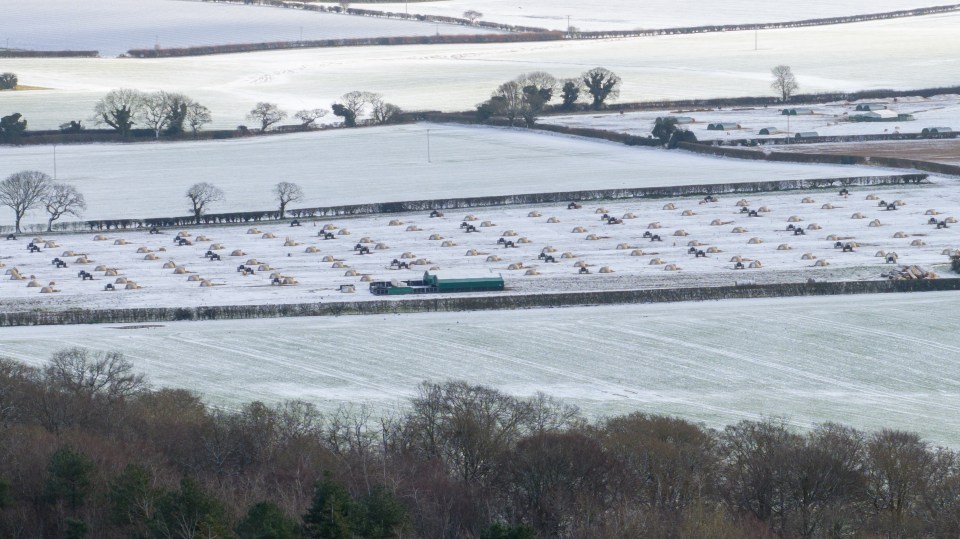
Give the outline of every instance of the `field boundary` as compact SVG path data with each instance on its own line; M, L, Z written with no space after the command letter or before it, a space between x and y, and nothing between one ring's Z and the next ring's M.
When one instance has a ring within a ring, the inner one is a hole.
M267 42L173 48L133 49L126 51L130 57L141 58L176 57L289 49L389 45L510 42L519 41L549 41L649 37L667 35L746 31L833 25L920 16L960 11L960 4L954 4L867 14L776 22L678 27L643 30L579 31L551 31L543 28L527 27L444 16L387 12L364 9L320 6L282 0L216 0L225 3L240 3L352 15L448 24L498 30L509 33L420 36L401 36L385 38L331 39L326 40Z
M716 146L705 143L679 143L678 148L698 154L753 160L760 160L774 162L782 162L878 166L884 167L914 169L943 175L960 176L960 166L941 163L903 158L876 156L868 156L816 153L772 152L767 153L759 149L749 149L725 146Z
M583 306L642 304L735 299L945 291L960 291L960 277L930 280L894 280L735 285L714 287L600 291L512 295L458 296L345 302L187 307L114 309L72 309L64 311L40 311L0 313L0 327L51 325L156 323L178 321L231 320L288 317L356 315L493 310L507 310Z
M287 217L295 219L415 212L420 211L463 209L499 206L545 204L638 198L661 198L687 196L766 192L793 190L832 189L844 187L919 184L928 178L927 174L914 173L834 178L823 178L718 184L700 184L654 187L604 189L440 199L372 203L312 208L296 208L287 210ZM103 219L64 223L62 230L121 230L148 227L197 227L193 216L178 216L140 219ZM243 224L279 220L277 210L204 214L201 218L203 225Z

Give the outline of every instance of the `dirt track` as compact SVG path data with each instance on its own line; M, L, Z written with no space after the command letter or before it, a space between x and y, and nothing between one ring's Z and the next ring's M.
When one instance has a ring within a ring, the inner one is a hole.
M907 158L956 165L960 165L960 139L909 141L892 141L816 144L776 147L775 152L832 154L885 157Z

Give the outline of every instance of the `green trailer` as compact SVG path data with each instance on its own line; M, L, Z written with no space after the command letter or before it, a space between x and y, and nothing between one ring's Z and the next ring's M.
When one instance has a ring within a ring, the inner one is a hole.
M375 281L370 284L370 292L375 295L401 295L414 294L500 291L504 290L505 286L502 275L489 272L476 271L472 272L456 271L425 271L421 280L407 280Z

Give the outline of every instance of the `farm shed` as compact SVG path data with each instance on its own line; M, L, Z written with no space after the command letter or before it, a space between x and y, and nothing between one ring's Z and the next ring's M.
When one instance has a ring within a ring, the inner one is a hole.
M674 120L678 124L688 124L695 123L695 119L693 117L685 116L669 116L665 119L670 119Z
M813 115L814 111L809 108L788 108L780 110L782 115L788 115L792 116L799 115Z
M396 280L388 281L375 281L370 284L370 291L375 295L397 295L435 293L474 292L483 291L504 291L504 281L502 275L497 273L477 271L469 272L432 271L427 270L423 275L423 279L403 281Z
M812 131L808 132L799 132L794 135L796 139L810 138L814 138L819 137L819 133Z
M774 127L766 127L760 129L758 133L760 135L773 135L783 133L778 128Z
M914 120L913 116L909 114L899 114L894 111L887 109L879 110L869 111L862 114L854 115L849 117L849 121L874 122L908 121Z
M707 129L710 130L718 130L722 131L740 129L741 125L737 123L729 122L720 122L716 123L709 123Z
M922 133L923 135L930 134L940 134L951 133L953 130L949 127L930 127L928 128L923 128Z
M856 111L875 111L884 110L888 108L886 104L878 103L864 103L856 106Z

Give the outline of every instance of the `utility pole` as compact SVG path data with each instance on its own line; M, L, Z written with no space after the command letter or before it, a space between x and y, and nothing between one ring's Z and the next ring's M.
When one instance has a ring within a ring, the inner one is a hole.
M758 30L759 29L755 28L755 51L759 50L758 49Z
M570 26L571 28L570 21L570 15L567 15L567 32L570 33Z

